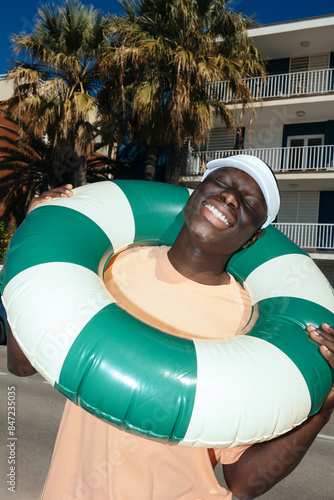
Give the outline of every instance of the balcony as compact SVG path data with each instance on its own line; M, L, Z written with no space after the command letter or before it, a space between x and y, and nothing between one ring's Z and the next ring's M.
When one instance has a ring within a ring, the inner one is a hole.
M334 171L334 145L320 145L318 146L284 147L278 148L264 148L237 150L204 151L200 152L190 152L186 161L181 169L181 176L195 176L202 175L205 169L205 164L210 160L224 157L235 154L247 154L257 156L269 165L275 172L326 171Z
M280 230L284 234L296 244L300 247L306 250L325 250L327 251L334 250L334 224L306 223L274 223L273 226Z
M244 79L248 86L255 100L297 96L304 95L329 93L334 91L334 68L324 69L309 71L294 72L274 75L268 75L264 81L261 77L256 77ZM227 103L236 101L227 81L221 81L213 83L206 86L208 92L221 101Z

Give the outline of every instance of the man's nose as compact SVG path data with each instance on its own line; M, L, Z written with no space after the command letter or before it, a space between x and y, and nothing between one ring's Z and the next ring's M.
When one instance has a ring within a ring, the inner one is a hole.
M221 196L224 200L226 204L231 206L234 208L238 208L239 206L238 196L234 192L233 190L228 190L221 193Z

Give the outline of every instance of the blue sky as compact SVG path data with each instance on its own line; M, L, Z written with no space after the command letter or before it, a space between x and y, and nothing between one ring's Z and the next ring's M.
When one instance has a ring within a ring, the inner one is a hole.
M329 14L334 14L334 8L331 1L327 0L304 0L304 2L295 2L292 0L282 0L273 2L269 0L232 0L231 4L235 10L240 11L248 15L255 15L255 18L262 24L266 24L278 22L312 17ZM28 33L32 30L34 20L38 7L48 3L61 3L62 0L45 1L41 0L3 0L1 8L0 56L0 75L5 73L10 67L9 59L14 57L10 50L10 41L12 34L16 34L24 31ZM95 8L99 9L106 13L121 13L121 8L116 0L99 0L89 1L83 0L83 4L93 4Z

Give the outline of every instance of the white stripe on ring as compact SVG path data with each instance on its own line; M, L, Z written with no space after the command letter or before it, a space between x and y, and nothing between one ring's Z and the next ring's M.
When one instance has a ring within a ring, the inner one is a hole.
M16 339L16 331L20 332L20 337L17 341L29 360L52 385L59 380L60 372L64 361L73 343L81 331L94 315L114 300L96 274L88 269L71 263L62 263L57 262L38 265L27 269L17 275L9 282L4 291L3 300L10 319L11 328Z
M250 291L252 298L253 304L267 298L286 296L304 299L318 304L334 313L334 298L332 289L329 283L311 258L305 255L299 254L288 254L269 260L255 269L247 278L244 284L245 288ZM270 280L263 279L266 276L270 276Z
M90 218L93 221L103 230L110 240L113 245L115 252L128 244L133 242L135 234L135 224L133 212L128 200L121 188L115 183L108 181L104 181L80 187L79 193L74 188L74 195L70 198L54 198L52 201L37 205L35 209L42 206L51 206L56 205L61 206L75 210ZM107 218L106 214L111 214Z
M197 386L193 413L183 444L194 446L212 446L231 447L263 441L286 432L303 421L311 408L311 400L307 385L301 373L289 357L280 350L264 340L248 336L239 336L225 340L212 342L194 339L196 349L198 369ZM224 441L217 443L217 436L221 436L224 428Z

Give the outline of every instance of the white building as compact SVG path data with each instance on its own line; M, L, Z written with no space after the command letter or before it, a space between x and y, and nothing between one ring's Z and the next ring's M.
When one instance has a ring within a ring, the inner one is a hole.
M267 66L268 76L264 83L261 78L250 78L248 82L254 97L253 115L248 110L243 118L242 137L237 138L235 133L228 133L224 124L217 119L204 151L190 151L181 173L180 184L192 187L199 182L206 160L235 153L236 143L241 150L237 152L257 155L269 164L275 172L281 192L281 207L276 226L311 255L332 284L334 284L334 15L261 26L248 31L251 40L268 58ZM225 103L240 115L241 105L232 102L227 82L218 82L213 86Z
M250 39L268 58L267 66L268 76L265 83L260 77L247 80L254 97L253 112L248 110L242 120L242 132L237 138L235 133L228 133L223 123L217 119L206 146L201 152L190 151L181 173L180 184L192 187L199 182L207 160L239 152L257 155L269 164L275 171L281 192L281 207L276 226L311 255L334 286L334 15L313 18L262 26L249 30ZM239 117L242 105L232 102L227 82L216 82L212 88ZM12 93L12 83L0 78L0 100L7 99Z

